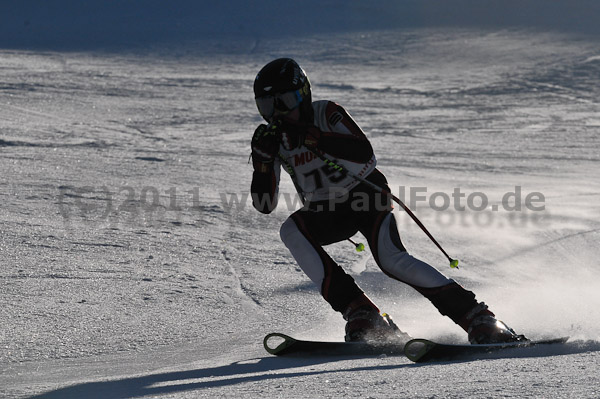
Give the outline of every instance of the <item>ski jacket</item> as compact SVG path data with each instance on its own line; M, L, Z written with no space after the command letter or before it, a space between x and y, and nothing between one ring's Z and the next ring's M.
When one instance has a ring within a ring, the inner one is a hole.
M300 196L307 202L327 201L347 195L359 182L342 171L337 170L327 165L306 146L302 145L292 150L287 150L280 145L278 157L267 167L255 168L251 188L254 208L263 213L271 213L277 205L278 192L281 168L283 167L291 177ZM346 169L365 178L375 170L376 160L371 144L361 129L343 107L333 102L324 100L313 102L314 124L306 129L306 135L311 137L311 143L317 143L314 147L326 157Z

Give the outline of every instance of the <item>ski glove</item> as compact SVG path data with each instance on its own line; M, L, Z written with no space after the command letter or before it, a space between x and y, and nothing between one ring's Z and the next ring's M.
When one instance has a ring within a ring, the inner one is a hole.
M313 148L317 146L321 131L316 126L302 125L298 125L287 123L282 125L280 136L281 136L281 145L287 150L292 150L303 145Z
M258 126L254 133L251 143L252 157L255 168L261 171L266 171L266 164L270 164L273 163L279 149L279 126L271 122L269 125L262 124Z

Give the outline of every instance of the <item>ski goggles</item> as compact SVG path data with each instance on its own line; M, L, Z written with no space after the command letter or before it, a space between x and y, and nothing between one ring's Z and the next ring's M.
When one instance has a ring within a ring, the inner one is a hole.
M255 99L259 112L265 119L270 119L277 109L282 115L298 107L302 99L300 92L300 90L296 90L272 95L262 96Z

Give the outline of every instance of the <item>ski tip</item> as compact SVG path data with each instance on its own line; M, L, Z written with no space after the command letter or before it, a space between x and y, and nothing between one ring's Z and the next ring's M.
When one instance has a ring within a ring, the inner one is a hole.
M267 352L273 355L279 355L284 353L285 349L296 343L296 339L284 334L280 333L271 333L266 335L263 341L263 346Z
M414 362L427 362L433 360L452 360L462 358L476 359L504 349L523 349L541 345L563 344L568 341L569 337L554 338L537 340L527 340L501 343L481 344L448 344L438 343L425 339L413 339L407 342L404 347L405 356L410 360Z

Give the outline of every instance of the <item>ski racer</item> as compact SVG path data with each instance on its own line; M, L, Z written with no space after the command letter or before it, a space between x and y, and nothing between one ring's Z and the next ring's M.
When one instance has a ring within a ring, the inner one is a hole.
M305 202L304 206L292 214L281 226L280 237L306 275L317 285L323 298L346 320L345 341L361 341L403 336L356 283L329 255L322 247L350 238L359 231L367 240L377 265L387 276L409 285L425 297L444 315L450 318L467 332L469 341L474 344L509 342L526 339L495 317L485 304L475 299L475 294L445 276L432 266L410 255L405 248L400 238L389 197L347 175L346 170L389 190L385 176L378 170L373 148L362 130L343 107L331 101L312 101L310 81L304 71L292 58L280 58L270 62L261 69L254 82L254 94L259 113L268 122L257 127L251 141L253 172L251 191L254 207L261 213L268 214L276 208L281 168L289 173L299 194ZM318 154L324 154L345 169L336 168L326 163Z

